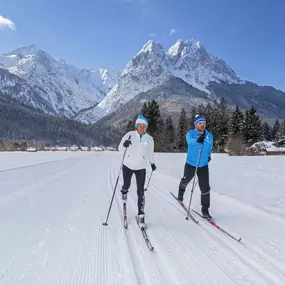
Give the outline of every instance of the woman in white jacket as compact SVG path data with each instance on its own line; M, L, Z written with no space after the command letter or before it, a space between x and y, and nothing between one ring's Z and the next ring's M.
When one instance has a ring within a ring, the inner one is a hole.
M127 147L126 155L123 164L123 180L124 180L121 192L122 192L122 199L127 201L127 195L129 187L130 189L132 175L135 174L136 175L138 203L137 201L138 209L138 218L140 226L145 226L145 217L144 208L145 204L144 187L146 175L146 168L149 162L153 171L155 171L156 167L154 161L154 142L152 136L146 133L148 125L147 119L143 116L139 115L135 123L135 130L131 131L124 135L119 146L119 151L124 151Z

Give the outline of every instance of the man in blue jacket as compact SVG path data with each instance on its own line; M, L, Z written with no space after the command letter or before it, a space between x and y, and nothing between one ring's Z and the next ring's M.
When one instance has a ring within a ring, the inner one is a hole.
M183 202L183 196L187 186L192 179L195 175L196 168L197 166L197 174L199 182L199 186L201 191L201 202L202 208L201 210L204 217L210 219L213 217L209 214L210 200L209 171L208 164L211 159L211 155L213 144L213 138L212 133L206 130L206 121L204 117L199 115L196 115L194 122L195 129L188 132L186 136L187 143L188 147L188 151L184 171L184 176L181 180L179 187L178 198L179 201Z

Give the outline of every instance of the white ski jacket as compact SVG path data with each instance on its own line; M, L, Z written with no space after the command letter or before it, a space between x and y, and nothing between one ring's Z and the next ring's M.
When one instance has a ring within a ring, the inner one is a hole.
M126 133L122 139L118 148L120 152L124 152L126 148L122 146L124 142L129 139L131 143L127 149L125 158L123 164L129 168L133 170L145 169L147 166L147 159L150 164L154 163L154 143L153 138L149 134L145 134L141 136L139 134L136 130Z

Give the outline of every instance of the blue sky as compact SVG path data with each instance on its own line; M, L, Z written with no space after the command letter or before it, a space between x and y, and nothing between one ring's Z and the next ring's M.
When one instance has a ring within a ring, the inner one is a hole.
M212 53L225 60L238 74L243 79L252 81L262 85L271 85L285 92L285 0L279 0L79 0L0 0L0 53L7 52L24 45L34 43L54 56L65 59L69 63L88 68L96 68L102 65L121 70L140 49L145 42L150 39L160 42L166 50L179 39L185 40L194 38L201 41L208 52Z

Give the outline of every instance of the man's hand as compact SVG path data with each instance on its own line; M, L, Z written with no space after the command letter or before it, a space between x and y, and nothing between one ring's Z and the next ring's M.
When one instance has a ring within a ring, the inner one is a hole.
M153 162L153 164L151 164L152 171L155 171L156 170L156 166Z
M201 134L197 140L197 142L203 144L204 141L206 136L206 135L205 131L203 134Z

